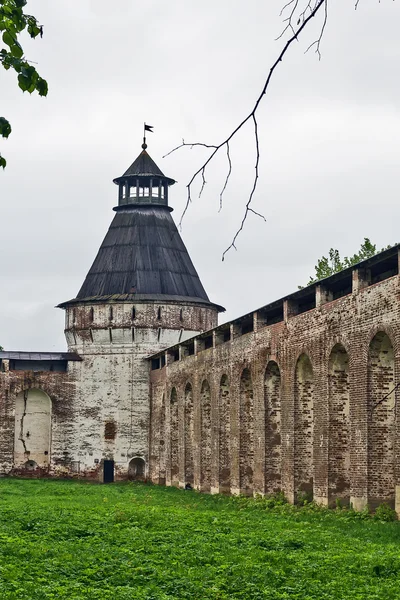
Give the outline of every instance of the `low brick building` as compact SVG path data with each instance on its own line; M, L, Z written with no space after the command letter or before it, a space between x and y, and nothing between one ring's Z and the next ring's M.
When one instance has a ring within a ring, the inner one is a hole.
M221 307L209 301L172 219L168 202L168 188L175 182L164 175L146 152L145 143L142 152L123 176L114 180L118 187L116 215L78 296L60 305L66 312L67 354L0 352L0 471L4 474L89 477L103 480L148 478L155 483L184 486L188 484L202 491L247 494L283 491L292 502L304 497L324 504L351 503L358 509L387 501L394 506L399 479L399 427L396 406L400 351L400 327L399 246L393 247L351 268L218 327L217 320Z

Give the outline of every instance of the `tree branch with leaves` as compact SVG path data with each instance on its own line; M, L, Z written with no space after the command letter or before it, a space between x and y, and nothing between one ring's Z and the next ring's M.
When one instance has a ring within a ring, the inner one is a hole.
M1 39L5 46L0 51L0 63L7 70L12 69L16 72L19 88L24 92L32 93L36 90L40 96L46 96L48 92L48 86L46 80L41 77L35 68L25 56L20 40L20 34L25 31L28 33L31 38L43 37L43 26L39 24L35 17L24 12L24 8L27 4L27 0L0 0L0 25ZM12 131L10 123L5 117L0 117L0 136L7 139ZM0 167L5 168L6 164L6 160L0 153Z
M309 278L307 286L315 283L347 268L355 265L362 261L374 256L378 253L390 248L391 244L381 250L377 250L376 244L374 244L366 237L360 247L359 251L351 256L341 259L340 254L338 249L330 248L328 257L323 256L319 259L315 268L315 274ZM299 290L303 288L303 286L299 286Z

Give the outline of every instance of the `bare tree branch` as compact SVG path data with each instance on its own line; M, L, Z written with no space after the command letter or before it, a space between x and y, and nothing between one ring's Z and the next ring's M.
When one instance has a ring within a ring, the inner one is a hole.
M176 147L169 151L169 152L162 156L162 158L164 158L168 156L183 147L184 147L190 146L191 149L196 146L201 146L207 148L217 148L217 146L203 143L196 143L188 144L190 143L185 143L184 139L182 139L182 143Z
M319 52L319 45L326 23L327 15L326 8L327 0L307 0L307 4L298 17L296 27L292 24L295 12L298 7L299 0L289 0L280 13L291 7L289 17L285 19L286 25L284 31L291 30L293 34L286 42L277 58L270 69L262 89L251 111L233 130L224 141L218 144L208 144L199 142L188 143L183 140L181 144L166 154L167 156L184 147L204 147L212 150L209 156L193 175L187 185L187 200L179 223L180 227L192 200L191 191L195 181L200 175L202 182L199 196L201 196L206 184L205 175L208 166L215 156L223 147L227 148L229 171L220 195L220 211L223 203L223 196L231 174L232 166L229 153L229 143L248 121L253 120L256 150L256 165L253 185L245 209L241 224L230 245L224 252L222 258L224 259L226 253L232 248L236 248L235 244L238 236L242 230L248 216L250 212L264 219L263 215L254 210L251 205L257 186L259 174L259 162L260 154L258 132L258 124L256 118L256 113L262 100L266 93L275 70L282 61L286 53L294 41L298 41L298 37L321 8L325 4L325 16L317 48Z
M292 6L291 12L290 12L289 16L283 21L287 23L286 25L280 34L276 39L275 41L279 40L280 39L284 36L288 29L290 29L293 35L294 33L295 35L295 30L292 23L293 18L296 10L298 6L298 1L300 0L290 0L282 9L279 16L283 16L282 15L286 9L290 6Z
M258 125L255 114L253 114L252 117L254 124L254 132L255 138L256 154L255 175L252 189L247 204L246 202L245 212L241 224L232 241L228 248L224 251L222 257L223 261L226 253L232 248L236 248L235 243L238 236L243 229L246 220L249 212L251 212L257 216L261 217L265 221L266 221L265 217L251 208L250 205L252 201L254 193L256 189L259 176L259 161L260 157L259 148Z
M230 154L230 152L229 141L226 145L227 154L228 166L229 166L227 176L223 187L220 194L220 205L219 212L222 210L223 196L224 193L228 184L229 179L232 171L232 164Z
M205 176L205 168L203 168L201 172L202 180L202 184L199 194L199 196L197 197L201 198L202 193L207 182L206 183Z
M316 50L314 51L318 54L318 59L321 60L320 44L326 27L328 15L328 0L325 0L325 5L324 18L318 39L313 42L313 43L309 45L305 52L306 54L312 47L316 46Z

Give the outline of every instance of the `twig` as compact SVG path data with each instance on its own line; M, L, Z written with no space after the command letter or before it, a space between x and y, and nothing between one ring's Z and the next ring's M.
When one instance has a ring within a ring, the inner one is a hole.
M203 143L186 143L182 138L182 143L161 157L165 158L176 151L183 147L191 146L190 147L191 149L196 146L200 146L208 148L217 148L217 146L215 145L211 145Z
M246 220L249 212L251 212L266 221L265 217L261 214L257 212L250 207L254 193L256 189L259 176L259 161L260 157L259 148L258 125L255 114L252 115L254 126L254 130L256 150L255 176L252 189L247 203L245 208L245 212L240 226L233 239L231 244L228 247L223 253L222 258L224 262L225 254L232 248L236 249L235 243L238 236L243 229Z
M297 23L298 26L296 30L293 27L293 34L286 42L280 53L270 69L260 94L256 100L252 110L220 144L214 145L199 142L191 143L186 143L183 139L181 144L166 154L168 156L183 147L191 147L199 146L212 149L211 154L192 176L187 186L187 199L179 224L180 228L189 206L192 201L191 192L192 185L200 174L202 178L201 195L204 189L206 183L205 178L205 172L209 164L222 147L227 146L231 140L242 128L249 120L253 120L254 124L255 137L257 156L255 177L253 182L253 186L246 204L245 211L241 224L232 241L232 243L223 254L223 259L229 248L236 248L235 243L238 236L242 230L248 215L250 211L263 219L265 217L251 208L250 205L252 201L256 190L258 179L259 152L258 126L255 116L261 102L267 90L275 70L284 57L289 48L302 32L309 22L317 13L328 0L316 0L315 5L311 6L311 1L308 2ZM223 194L230 176L230 170L220 196L220 207L221 207ZM299 1L295 0L290 0L285 6L283 10L293 4L297 7ZM229 167L231 171L231 162L229 156ZM289 15L289 19L293 18Z
M206 184L205 175L205 168L203 168L201 173L202 179L202 184L199 194L199 196L197 197L201 198L202 193Z
M220 205L219 212L222 210L223 196L224 193L228 184L228 182L230 178L232 170L232 164L230 154L229 141L226 145L227 154L227 158L229 167L226 179L223 187L220 193Z
M286 8L287 8L291 5L293 5L290 13L288 17L283 21L287 23L287 24L284 28L280 34L275 40L276 41L282 38L288 29L290 29L294 35L295 31L292 22L293 17L298 5L298 0L290 0L282 9L280 13L280 17L282 15Z
M327 22L328 14L328 0L325 0L325 11L324 18L319 37L313 43L309 45L305 52L306 54L313 46L317 46L315 51L318 55L318 59L321 60L320 44L324 33Z

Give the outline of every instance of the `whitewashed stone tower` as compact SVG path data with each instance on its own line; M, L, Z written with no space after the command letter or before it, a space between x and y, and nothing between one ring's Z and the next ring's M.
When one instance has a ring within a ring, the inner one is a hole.
M80 475L94 476L97 472L105 481L132 475L143 476L147 473L150 417L149 386L149 362L145 360L149 355L217 325L218 313L222 308L210 302L174 223L168 203L168 190L176 181L165 176L148 154L144 143L140 154L124 174L114 180L118 187L118 204L114 218L91 268L76 298L59 305L66 310L65 330L69 351L79 354L83 360L71 364L71 373L76 381L74 430L70 447L72 463Z

